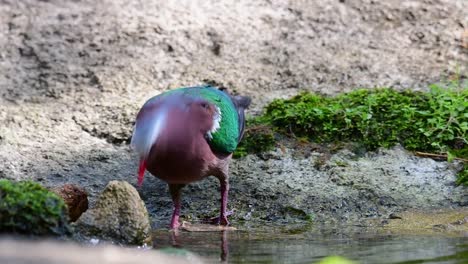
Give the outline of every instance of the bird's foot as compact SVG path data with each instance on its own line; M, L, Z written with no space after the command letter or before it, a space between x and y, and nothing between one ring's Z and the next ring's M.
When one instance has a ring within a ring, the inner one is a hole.
M174 222L170 224L170 229L174 229L174 230L179 228L181 225L179 222Z
M220 216L218 217L209 218L204 220L203 222L206 223L216 225L220 225L227 226L229 225L229 221L228 221L227 217L233 214L233 212L232 210L226 212Z
M221 216L217 219L219 220L218 223L219 225L228 226L229 224L229 220L228 222L227 216L223 216L222 218Z
M180 216L176 215L174 216L173 216L171 220L170 229L174 229L174 230L179 228L182 225L179 222L179 217Z

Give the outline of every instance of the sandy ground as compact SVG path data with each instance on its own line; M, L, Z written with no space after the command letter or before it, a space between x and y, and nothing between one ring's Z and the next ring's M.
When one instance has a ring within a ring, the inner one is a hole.
M303 89L330 94L362 87L382 87L424 89L431 83L457 76L466 79L468 70L468 49L463 47L462 36L468 31L468 2L464 0L386 1L347 0L311 1L205 1L42 0L0 0L0 177L14 179L34 179L48 186L70 182L79 184L89 190L92 203L108 181L116 179L136 183L136 160L128 145L136 112L146 99L167 89L213 81L252 97L253 104L249 114L258 113L265 104L275 98L290 96ZM233 163L232 206L239 210L239 219L249 219L253 208L261 212L258 217L275 220L275 211L282 217L292 208L299 207L307 212L339 219L384 216L391 211L417 207L455 207L468 205L466 190L453 185L457 165L416 158L397 148L390 153L371 153L360 160L347 154L338 154L337 159L349 157L350 173L341 177L333 163L322 172L312 169L313 158L297 158L289 152L279 155L277 151L266 157L251 156ZM215 213L218 207L216 181L212 179L192 185L185 190L184 214L195 218ZM147 205L156 226L168 219L171 203L163 183L147 175L141 194ZM393 169L387 174L381 172L388 157L397 154L406 158L402 166L388 162ZM386 182L397 182L403 177L403 183L385 189ZM426 166L423 175L416 176L417 166ZM414 193L421 190L422 198L412 199ZM350 175L362 180L349 180Z

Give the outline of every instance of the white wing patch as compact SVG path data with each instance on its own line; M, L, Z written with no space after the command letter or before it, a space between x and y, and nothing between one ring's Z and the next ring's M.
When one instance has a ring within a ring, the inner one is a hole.
M165 124L167 115L166 109L161 109L163 110L159 112L154 116L146 116L136 122L131 141L131 146L139 153L140 157L146 159L152 147L156 140Z
M222 117L220 108L217 106L215 106L216 110L213 116L213 125L212 127L207 133L208 138L211 140L214 137L212 136L220 127L220 125Z

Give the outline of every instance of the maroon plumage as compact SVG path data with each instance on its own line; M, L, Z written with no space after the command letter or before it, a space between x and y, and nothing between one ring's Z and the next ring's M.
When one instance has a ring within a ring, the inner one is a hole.
M216 103L201 96L193 96L193 92L189 95L182 93L170 94L147 101L138 114L132 144L140 154L140 161L138 183L142 182L145 169L155 176L167 182L174 204L174 211L171 223L171 228L177 228L179 224L178 220L180 212L180 196L181 188L189 183L200 180L208 176L215 176L220 180L221 188L221 210L218 222L224 225L228 224L226 213L228 188L228 168L232 153L216 150L211 144L211 134L219 125L220 109ZM251 101L245 97L231 97L216 90L223 100L232 100L228 102L235 108L236 122L240 122L236 140L240 140L244 125L244 110ZM186 89L214 89L210 87L185 88Z

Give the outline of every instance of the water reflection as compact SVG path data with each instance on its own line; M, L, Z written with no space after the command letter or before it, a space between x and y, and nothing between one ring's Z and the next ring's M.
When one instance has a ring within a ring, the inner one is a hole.
M468 263L468 238L460 236L451 237L442 235L397 235L365 232L351 233L307 232L299 234L286 234L278 232L254 231L234 231L196 232L159 230L154 233L154 244L157 249L171 246L188 250L206 258L211 262L246 263L313 263L328 255L338 255L364 263Z
M219 260L223 262L228 262L229 253L228 236L230 231L223 230L225 231L211 232L207 232L199 233L201 236L206 235L208 239L208 241L215 244L213 237L219 236L220 256ZM170 246L177 248L190 248L190 244L187 243L193 242L198 243L203 241L204 239L198 241L195 235L192 240L188 237L197 233L193 233L177 230L174 231L168 231L170 238ZM157 238L153 242L157 248L168 246L164 243L160 243L165 240L161 240ZM188 234L181 234L181 232L186 233ZM208 243L206 246L210 246Z

